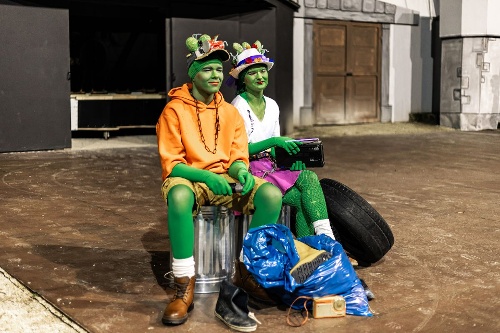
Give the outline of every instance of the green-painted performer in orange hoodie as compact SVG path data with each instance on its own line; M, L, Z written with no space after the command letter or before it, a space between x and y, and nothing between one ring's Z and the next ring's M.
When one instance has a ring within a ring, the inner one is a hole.
M183 324L188 318L188 313L193 306L195 275L193 217L203 205L221 205L253 216L250 228L277 222L282 204L280 190L272 184L253 176L248 170L249 162L248 141L243 120L235 107L225 101L219 90L223 79L223 69L222 62L229 60L229 54L224 48L224 43L207 35L194 35L186 40L186 44L190 53L187 58L189 76L192 82L171 90L169 94L170 99L160 116L156 127L163 182L162 193L168 205L168 227L173 257L172 269L176 288L175 295L164 311L162 322L167 325ZM229 184L239 182L243 185L242 193L233 193Z

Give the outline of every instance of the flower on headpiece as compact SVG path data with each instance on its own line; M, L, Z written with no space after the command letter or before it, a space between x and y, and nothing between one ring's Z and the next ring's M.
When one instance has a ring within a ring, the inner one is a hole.
M258 50L262 53L262 46L261 42L257 40L253 45L252 43L252 47L257 49Z
M200 56L205 53L209 53L219 49L223 50L226 43L225 41L217 41L218 35L217 35L212 39L209 35L203 34L202 35L198 34L194 34L186 39L186 45L191 54L194 53L198 56Z
M233 66L229 74L233 79L238 79L238 75L246 68L254 64L264 64L269 71L273 67L274 61L268 58L264 55L267 51L263 46L260 41L256 40L251 46L248 42L237 43L233 43L233 48L236 52L236 54L231 53L232 61Z
M251 46L250 44L246 42L242 42L241 44L237 43L233 43L233 48L236 52L236 54L231 54L232 58L232 62L235 67L238 63L237 59L238 55L242 53L244 51L252 48L257 50L260 54L264 55L267 50L263 48L263 46L259 40L256 40ZM244 60L247 63L251 63L257 61L262 61L262 59L258 58L261 60L253 60L249 61L249 59Z
M218 34L213 38L206 34L194 34L186 39L186 46L190 53L186 55L186 60L189 69L193 62L204 58L212 54L219 58L221 61L225 61L229 60L230 56L228 52L225 49L226 42L217 40L218 38Z

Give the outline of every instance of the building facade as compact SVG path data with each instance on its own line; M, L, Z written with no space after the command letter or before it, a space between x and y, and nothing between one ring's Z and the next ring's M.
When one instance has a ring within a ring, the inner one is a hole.
M500 2L492 0L383 0L299 0L300 8L295 14L294 25L294 124L298 126L320 124L348 124L374 122L403 122L411 120L421 120L462 130L496 129L500 120L499 111L499 85L500 63L497 48L500 25L493 15L499 10Z
M300 0L301 9L295 14L294 29L294 45L296 50L294 64L294 122L308 125L317 124L349 124L373 122L397 122L410 121L410 114L423 113L432 113L432 82L437 79L433 76L432 30L433 6L424 13L387 2L372 0ZM332 79L342 86L336 93L328 93L329 87L324 84ZM327 63L326 72L323 67L322 63Z

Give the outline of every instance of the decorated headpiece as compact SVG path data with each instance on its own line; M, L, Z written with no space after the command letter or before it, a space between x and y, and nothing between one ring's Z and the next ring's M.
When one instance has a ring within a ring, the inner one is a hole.
M217 59L223 62L229 60L230 56L228 52L224 49L226 41L217 41L218 35L213 38L206 34L194 34L186 39L186 46L190 53L186 55L188 70L188 75L192 78L200 70L199 66L194 66L196 62L205 63L200 60Z
M264 55L267 50L263 48L261 42L257 40L254 44L251 45L244 41L242 44L237 43L233 43L233 47L236 52L236 55L232 55L232 61L233 67L229 73L233 78L238 79L239 74L245 69L251 65L260 64L266 64L268 71L273 67L274 61L264 56Z

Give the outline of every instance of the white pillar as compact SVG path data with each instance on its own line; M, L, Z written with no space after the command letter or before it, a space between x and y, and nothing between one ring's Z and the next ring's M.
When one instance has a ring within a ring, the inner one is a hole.
M441 0L440 9L440 36L443 40L442 47L440 125L471 131L487 129L496 129L500 120L500 21L497 16L500 9L500 0Z

